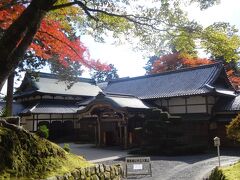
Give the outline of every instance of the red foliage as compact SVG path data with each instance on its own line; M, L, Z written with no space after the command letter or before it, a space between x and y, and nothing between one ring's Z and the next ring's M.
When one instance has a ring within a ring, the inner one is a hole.
M51 19L45 19L41 23L40 27L34 38L34 40L30 46L28 50L32 50L35 54L37 56L47 60L57 56L60 63L64 65L64 66L68 66L67 60L66 62L65 59L69 59L73 61L78 61L82 64L90 68L93 68L101 70L106 70L110 68L108 66L97 61L92 60L87 49L79 39L70 39L64 32L64 27L62 27L60 23ZM26 8L22 5L18 4L11 7L5 10L0 10L0 28L7 29L19 16L24 10ZM12 0L4 0L0 3L0 7L10 2Z
M214 62L206 58L183 58L183 63L184 67L196 67L202 65L212 64Z
M153 69L151 73L156 73L163 72L171 70L174 70L187 67L194 67L202 65L211 64L214 62L206 58L193 58L190 56L177 53L173 53L173 54L164 55L154 62L153 67Z
M233 85L236 89L239 89L240 83L240 77L235 75L235 74L234 70L228 70L227 73L229 79Z
M154 62L152 72L151 70L151 74L153 74L167 71L174 70L178 69L179 67L182 63L182 59L178 57L180 56L179 55L178 53L174 53L172 54L164 55Z
M5 29L7 29L12 23L12 22L18 18L20 14L24 11L25 7L22 5L15 5L13 6L9 7L11 8L4 9L0 11L0 28ZM10 0L2 0L0 3L0 7L2 7L6 5L10 2L12 1Z

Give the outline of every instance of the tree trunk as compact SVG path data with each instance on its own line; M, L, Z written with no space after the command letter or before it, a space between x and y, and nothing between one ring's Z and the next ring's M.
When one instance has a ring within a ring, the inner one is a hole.
M12 112L13 106L13 97L14 81L14 73L15 72L11 73L9 77L8 76L7 91L6 106L6 116L12 116L13 114L13 110Z
M24 55L28 47L31 43L39 27L41 21L50 7L57 1L55 0L33 0L30 4L20 16L6 31L0 40L0 55L1 53L0 60L0 90L1 90L6 80L11 73L17 68L18 64Z

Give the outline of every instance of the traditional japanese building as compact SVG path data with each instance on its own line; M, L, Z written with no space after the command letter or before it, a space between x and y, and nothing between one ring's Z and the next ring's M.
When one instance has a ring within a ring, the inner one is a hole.
M25 108L19 115L21 116L23 127L33 132L37 130L39 126L44 124L48 126L50 130L50 138L54 139L69 136L73 137L74 127L74 122L79 119L76 113L78 108L77 102L96 96L101 90L96 84L94 80L82 78L77 82L69 89L64 81L59 81L55 75L51 74L43 73L39 73L39 75L36 79L31 77L27 73L21 85L15 95L14 98L17 102L22 104Z
M179 117L185 126L180 127L184 129L185 134L182 140L190 143L194 141L205 143L211 143L214 136L219 136L222 140L222 144L228 145L229 141L226 137L225 125L229 123L240 111L240 97L238 93L231 84L228 78L223 65L220 63L213 64L150 75L141 76L132 78L125 78L113 80L104 85L104 92L99 88L93 80L80 78L78 82L74 84L72 88L68 89L64 83L57 80L56 76L48 74L40 73L39 80L34 80L26 76L15 97L16 101L22 103L26 108L20 113L24 127L32 131L36 131L39 125L44 124L49 126L55 137L74 133L79 138L92 139L98 145L119 145L126 147L139 141L139 140L133 129L141 128L147 119L147 114L157 108L168 118Z
M186 122L185 131L185 140L191 142L196 141L212 141L212 137L219 136L222 140L223 144L227 145L229 141L226 137L226 130L225 125L230 122L232 118L236 116L240 109L240 99L238 93L231 84L228 78L223 65L219 63L207 65L167 72L151 75L110 81L104 91L107 93L131 94L153 107L156 107L168 112L172 115L181 117L184 122Z

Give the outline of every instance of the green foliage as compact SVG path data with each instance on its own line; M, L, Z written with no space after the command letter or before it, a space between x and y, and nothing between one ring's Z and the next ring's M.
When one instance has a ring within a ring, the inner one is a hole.
M227 135L229 138L240 142L240 114L238 114L230 123L230 124L226 126L227 130Z
M239 60L240 56L239 55L238 50L240 46L240 38L237 34L238 30L233 26L232 26L228 23L213 23L215 24L209 26L205 29L204 30L201 35L201 42L203 49L204 47L205 52L210 53L212 56L217 57L223 57L227 62Z
M40 137L47 139L49 136L49 130L46 125L42 125L40 126L39 126L37 131L36 134Z
M65 143L63 148L66 152L70 152L71 149L70 148L69 144L67 144Z
M64 81L66 84L68 89L70 89L74 83L78 81L80 76L82 75L83 69L82 71L82 66L79 62L75 61L66 60L68 64L68 66L67 67L61 64L57 59L57 57L50 60L52 61L49 63L50 67L52 73L57 75L57 76L60 81Z
M119 78L119 75L117 74L117 70L114 66L113 64L109 64L109 66L110 70L103 71L99 70L92 70L90 74L92 79L93 79L97 82L99 83L101 82L110 81L110 80Z
M216 168L213 169L208 179L209 180L226 180L226 178L221 169L220 169L216 167Z
M0 110L0 117L6 117L7 115L7 111L5 107L1 109Z
M156 63L154 62L160 58L157 56L152 56L150 57L149 58L149 59L144 67L145 71L146 69L146 74L150 74L153 68L153 64Z

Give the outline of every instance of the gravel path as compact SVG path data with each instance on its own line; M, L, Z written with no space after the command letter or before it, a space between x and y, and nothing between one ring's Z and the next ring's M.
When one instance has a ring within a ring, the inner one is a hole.
M216 151L204 154L200 155L184 156L155 156L151 157L152 169L152 177L148 176L142 177L136 177L142 180L201 180L206 175L215 167L218 165L218 160L216 156ZM125 159L124 157L129 156L128 152L117 148L95 148L94 145L88 144L79 144L69 143L71 150L71 152L80 155L84 156L86 159L96 163L112 164L121 163L123 164ZM232 164L240 159L240 150L221 150L221 165L227 165ZM62 146L65 144L59 144ZM136 179L135 177L131 179Z
M152 165L152 177L148 176L143 177L143 176L136 177L132 178L127 178L130 179L153 180L200 180L204 178L212 169L218 165L218 158L213 154L206 154L202 155L184 156L169 157L163 156L159 156L151 157ZM232 164L240 160L240 156L238 154L230 152L226 152L225 154L221 156L221 164L222 166ZM112 161L104 162L108 164L117 163L123 163L123 161L115 160L116 161Z

